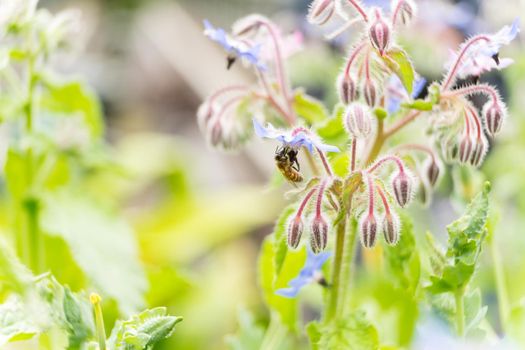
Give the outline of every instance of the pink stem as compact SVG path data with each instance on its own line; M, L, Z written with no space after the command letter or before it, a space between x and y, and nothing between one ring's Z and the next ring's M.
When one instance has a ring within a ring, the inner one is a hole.
M333 173L329 164L323 151L322 151L318 148L316 148L317 151L325 169L325 170L329 176L333 176Z
M499 101L498 95L495 89L488 85L472 85L474 86L469 86L454 90L450 91L442 96L447 97L462 95L470 95L478 93L483 93L492 98L493 102Z
M229 92L236 91L248 90L250 89L248 86L244 85L230 85L232 86L227 86L220 89L216 91L211 95L210 96L208 100L211 103L221 95Z
M371 175L367 174L366 177L368 185L369 195L369 204L368 209L369 215L373 215L374 211L374 189L373 180Z
M351 54L346 65L345 70L345 76L348 76L350 71L351 66L354 61L357 57L360 51L366 46L366 42L362 42L362 43L355 47L354 51Z
M354 0L348 0L348 1L358 12L362 17L365 22L368 22L368 17L366 13L362 7Z
M396 163L398 167L400 172L403 173L404 171L404 167L403 163L399 157L391 155L386 155L388 156L385 156L379 160L367 170L367 173L372 173L382 165L388 161L392 161Z
M311 189L305 197L301 203L299 207L297 212L296 217L301 217L302 214L306 206L311 198L317 190L318 188L316 187L312 189Z
M467 106L467 108L469 111L476 125L477 133L477 140L479 140L481 139L481 135L482 129L481 123L478 115L472 106Z
M470 121L469 112L465 107L464 112L465 125L466 131L466 135L469 136L470 134Z
M381 187L382 186L376 186L376 188L381 198L385 211L387 215L390 215L390 208L386 197Z
M434 162L436 157L436 156L433 150L429 147L423 145L417 144L406 144L399 146L395 149L400 150L404 150L402 149L411 150L418 150L426 153L430 155Z
M370 81L370 61L369 63L370 57L370 51L368 51L366 56L365 65L365 76L368 82L369 79Z
M479 41L490 41L490 38L484 35L479 35L473 37L467 41L457 58L454 64L447 74L447 75L442 86L441 91L445 91L449 87L457 73L460 64L464 56L469 48L475 43Z
M240 95L232 98L225 103L224 104L219 112L216 117L216 123L220 120L226 111L233 105L240 100L246 96L244 95Z
M412 112L405 117L405 118L400 120L386 131L385 131L383 136L385 140L386 139L417 118L421 113L421 111L412 111Z
M294 116L285 111L283 107L278 102L274 97L265 76L264 75L260 70L257 70L259 78L262 84L264 89L266 92L268 101L273 105L288 123L292 126L293 126L294 122Z
M351 172L354 172L356 167L356 154L357 140L355 137L352 139L351 150Z
M316 217L320 217L321 216L322 202L323 197L326 185L327 185L327 179L323 180L319 186L318 195L317 193L316 212Z

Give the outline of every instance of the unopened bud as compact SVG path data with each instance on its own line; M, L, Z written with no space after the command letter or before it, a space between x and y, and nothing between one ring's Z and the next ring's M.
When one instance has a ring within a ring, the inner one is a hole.
M340 100L346 105L357 99L357 89L355 80L350 74L346 74L343 72L338 78L336 84L337 84L336 88L338 92Z
M350 134L355 137L365 137L369 135L371 131L371 125L372 121L369 108L364 104L355 102L348 106L343 120L345 127Z
M479 167L481 165L486 154L488 149L488 145L486 139L485 141L485 137L480 137L476 142L474 145L471 158L470 159L470 164L475 167Z
M489 101L485 105L483 109L482 113L484 120L485 127L490 136L494 138L494 135L500 131L505 119L507 113L505 107L501 103Z
M303 225L301 217L296 215L289 223L288 226L288 246L294 249L297 248L300 242L303 230Z
M399 241L400 225L399 219L396 213L388 212L390 213L386 213L383 222L383 231L384 237L386 242L391 245L395 245Z
M458 155L458 160L462 163L464 164L469 163L472 156L473 146L473 141L471 136L467 134L464 134L459 144Z
M389 24L384 20L380 9L376 8L374 11L374 19L369 29L369 36L373 47L377 49L382 56L388 48L390 44L391 36L391 30Z
M408 174L406 170L400 170L392 177L391 184L394 194L396 200L399 206L404 207L409 203L412 197L412 185L413 181L412 176Z
M443 139L442 143L441 144L442 150L442 154L444 159L447 163L451 163L457 160L458 155L459 151L459 144L456 137L455 136Z
M223 129L222 125L220 121L216 121L210 129L208 134L209 136L209 140L212 146L217 147L220 145L223 138Z
M410 0L397 0L392 2L392 13L396 13L396 18L393 19L395 25L399 20L405 25L406 25L414 18L416 14L417 8L414 2Z
M440 169L439 165L433 157L429 157L425 165L425 174L427 178L428 182L431 186L435 186L439 177L440 173Z
M371 248L375 245L377 233L377 222L375 214L371 213L363 215L359 225L361 241L365 248Z
M326 23L332 16L335 12L335 0L314 0L311 4L308 12L307 19L310 23L318 25L322 25Z
M376 88L375 84L371 79L367 79L364 84L363 89L363 93L366 103L371 107L375 107L378 102L377 88Z
M312 229L310 242L312 251L316 254L320 253L322 251L326 248L327 242L328 224L322 216L318 215L314 218L311 228Z

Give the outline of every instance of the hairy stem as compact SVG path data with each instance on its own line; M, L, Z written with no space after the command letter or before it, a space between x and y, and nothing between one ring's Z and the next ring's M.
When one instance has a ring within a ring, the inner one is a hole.
M378 121L376 137L368 155L366 158L364 163L362 163L362 166L366 167L368 165L372 163L377 157L380 152L383 145L386 139L384 135L384 123L382 119L378 120Z
M454 293L456 308L456 328L458 336L463 337L464 337L465 325L464 302L463 297L464 293L464 289L459 289Z
M342 219L336 227L336 233L335 252L332 270L332 279L325 316L325 322L328 323L336 316L337 310L340 306L338 303L340 299L341 288L341 280L345 242L346 219Z
M337 311L337 317L343 317L348 314L350 305L348 301L349 301L350 290L352 286L352 271L354 263L354 258L356 249L357 237L357 226L354 220L350 220L349 225L345 239L344 246L342 266L341 290L339 297Z

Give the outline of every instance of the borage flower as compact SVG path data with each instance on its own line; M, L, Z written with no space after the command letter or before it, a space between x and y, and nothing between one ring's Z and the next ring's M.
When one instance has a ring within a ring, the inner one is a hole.
M292 298L296 297L300 290L305 286L311 283L322 281L321 269L324 264L332 254L329 252L323 252L315 255L310 249L307 249L307 258L304 266L299 273L299 275L290 281L287 288L278 289L275 293L283 297Z
M387 102L387 110L391 115L399 110L401 106L401 102L410 99L407 92L397 75L392 75L386 87L388 97ZM420 77L419 79L414 80L413 86L412 93L410 97L413 99L417 98L423 90L427 82L425 78Z
M245 41L237 40L228 35L222 28L215 28L208 20L204 20L205 29L204 34L212 40L218 43L231 55L235 58L240 58L256 67L260 70L266 70L267 68L260 58L261 48L261 44L251 45Z
M253 119L253 123L255 132L259 137L273 139L277 140L283 143L283 145L295 148L306 147L311 154L316 149L325 152L339 152L340 150L335 146L324 144L319 138L319 137L309 130L302 127L298 127L291 130L280 130L275 128L272 124L268 123L267 127L263 127L256 119Z

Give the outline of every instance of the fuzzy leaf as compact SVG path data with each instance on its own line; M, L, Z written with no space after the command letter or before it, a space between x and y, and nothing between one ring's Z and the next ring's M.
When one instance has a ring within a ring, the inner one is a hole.
M274 232L273 237L275 254L274 258L275 260L274 264L276 277L280 272L288 251L287 234L287 225L289 217L293 214L295 210L295 206L290 206L283 211L274 228Z
M424 111L431 111L434 105L431 101L428 101L420 99L417 99L412 102L408 103L403 103L402 106L407 108L419 110Z
M308 95L302 91L297 91L294 97L293 103L293 107L296 113L302 118L310 125L312 125L316 123L324 120L328 118L328 113L323 103L313 97Z
M0 347L1 347L10 342L23 340L31 338L42 331L40 329L37 325L31 318L21 300L18 296L12 295L0 306Z
M226 341L230 350L259 350L264 337L264 330L256 324L253 316L248 310L240 309L238 313L239 329L236 334L227 336Z
M347 317L346 319L338 320L328 326L322 327L320 340L316 345L319 349L342 350L376 350L379 346L379 337L377 331L371 323L367 321L363 312L355 312Z
M327 143L338 147L342 150L346 149L348 141L348 134L345 129L343 123L343 117L345 108L342 104L338 104L335 108L331 118L326 119L323 123L320 123L316 130L317 134Z

